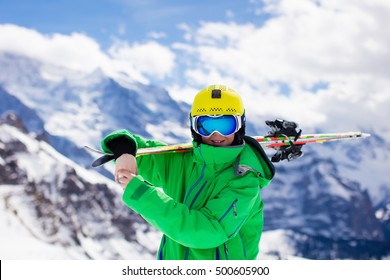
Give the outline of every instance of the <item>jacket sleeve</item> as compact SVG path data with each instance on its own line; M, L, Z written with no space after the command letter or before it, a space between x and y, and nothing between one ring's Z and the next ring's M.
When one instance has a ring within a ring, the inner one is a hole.
M248 187L228 186L207 202L205 206L199 209L191 209L186 205L176 201L147 182L140 176L135 177L128 185L123 195L123 199L124 203L138 213L153 226L160 230L169 237L187 247L203 249L217 247L236 235L244 223L252 209L256 201L259 201L259 190L256 181L255 175L250 174L251 179L244 181L254 186Z
M141 156L137 156L138 173L146 180L154 183L156 186L161 187L165 181L166 165L166 161L167 163L172 156L172 153L163 153L161 154L156 154ZM140 136L133 134L133 136L137 143L138 148L149 148L153 147L166 146L166 144L160 141L156 140L145 139Z

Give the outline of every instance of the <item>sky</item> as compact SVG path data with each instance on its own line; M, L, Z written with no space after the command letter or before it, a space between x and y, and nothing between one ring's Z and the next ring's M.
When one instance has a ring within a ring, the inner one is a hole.
M0 52L11 51L79 71L90 72L97 68L114 77L125 75L143 83L156 85L167 89L174 98L191 103L195 93L209 84L227 84L242 95L248 113L255 117L271 119L275 117L293 120L306 127L327 127L336 131L371 127L375 130L390 134L390 122L380 121L389 118L390 92L390 0L266 0L174 1L143 0L57 1L0 0Z
M46 34L56 32L64 34L70 34L74 32L82 33L97 40L103 48L107 48L114 40L120 40L144 42L151 39L156 39L164 43L170 43L174 40L179 40L184 32L179 28L179 24L196 25L202 21L209 22L216 21L220 22L232 21L244 23L249 20L253 22L260 22L261 18L256 15L255 11L261 4L251 3L246 0L188 1L176 0L145 0L141 1L135 0L100 0L94 1L86 0L70 1L62 0L49 2L45 0L22 0L18 1L2 0L0 4L0 18L2 22L12 23L32 28Z

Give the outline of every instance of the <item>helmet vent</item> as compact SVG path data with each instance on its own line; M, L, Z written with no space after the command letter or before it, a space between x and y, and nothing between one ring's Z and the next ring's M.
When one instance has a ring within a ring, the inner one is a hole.
M219 107L213 107L215 108L210 108L210 112L219 112L223 111L223 109Z
M237 110L233 108L228 108L227 107L226 112L235 112L233 113L237 112Z
M221 90L219 89L213 89L212 92L212 97L213 99L217 98L220 99L221 97Z

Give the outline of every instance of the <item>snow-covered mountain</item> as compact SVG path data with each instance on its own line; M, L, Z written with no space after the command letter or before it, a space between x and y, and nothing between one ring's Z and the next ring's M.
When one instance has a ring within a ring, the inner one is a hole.
M264 230L286 229L290 240L294 243L295 254L306 258L323 259L343 258L352 259L386 258L390 252L386 222L379 220L377 214L380 206L375 206L368 192L359 180L352 180L343 174L338 166L342 164L332 157L324 157L314 147L303 157L296 161L277 166L278 175L275 180L263 196L266 202L265 211L266 222ZM336 148L340 143L329 143L330 147Z
M139 216L122 204L120 187L111 180L94 171L88 170L60 154L45 141L36 139L25 130L25 126L15 114L7 114L0 122L0 259L154 259L162 235L151 227ZM287 239L283 239L284 231L279 231L265 233L265 245L261 255L262 259L291 258L293 250L290 246ZM284 249L278 248L278 256L274 254L277 245Z
M121 203L121 196L118 186L105 177L94 171L87 170L60 154L44 141L37 140L19 128L2 122L0 126L0 228L1 258L22 259L38 258L81 259L121 259L154 258L155 248L148 239L157 240L160 235L152 229L137 215ZM14 115L8 118L14 125L20 123Z
M126 128L145 137L151 137L171 143L188 141L190 136L187 122L189 106L173 100L165 90L133 81L128 77L119 80L108 77L98 69L88 74L71 71L8 53L0 55L0 113L13 127L2 123L0 135L0 182L2 223L24 229L25 235L31 239L44 244L48 250L59 250L62 257L77 258L152 258L157 245L154 239L158 234L151 229L136 215L123 207L117 190L113 188L111 181L95 172L82 168L90 163L93 155L88 154L82 147L86 145L98 147L102 136L116 129ZM388 169L390 165L390 144L368 127L365 131L373 135L367 139L303 147L306 155L296 161L277 164L277 175L271 185L262 192L265 203L265 231L261 244L262 258L288 258L292 256L317 259L352 259L387 258L390 254L390 183ZM15 112L23 121L13 121L14 117L5 112ZM249 123L252 129L262 125L257 123ZM13 240L14 233L1 240ZM153 245L147 246L149 237L153 239ZM128 255L127 249L136 254ZM50 145L63 154L57 153Z
M152 86L143 85L126 77L118 81L106 76L98 69L91 73L80 73L8 53L0 53L0 74L1 98L5 100L11 99L7 94L18 98L25 108L21 109L21 104L16 107L0 105L0 113L11 109L17 112L32 131L41 130L43 122L45 131L49 136L49 142L58 150L73 159L85 165L92 160L81 147L85 145L98 146L102 137L113 130L125 128L148 137L156 137L168 143L173 143L177 141L188 141L190 136L188 129L188 108L182 108L184 105L173 100L165 90ZM31 119L26 112L35 110L41 120L38 126L30 125ZM16 101L6 101L11 104Z

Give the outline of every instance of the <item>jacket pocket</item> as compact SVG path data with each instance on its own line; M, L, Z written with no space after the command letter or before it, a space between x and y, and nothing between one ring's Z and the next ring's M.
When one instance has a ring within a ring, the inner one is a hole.
M231 211L233 214L235 219L237 216L237 212L236 205L238 201L237 197L230 205L226 211L224 213L219 219L218 221L221 222Z

